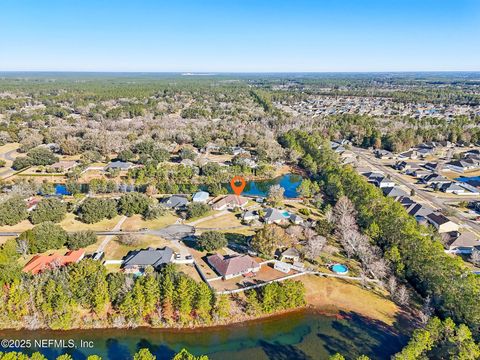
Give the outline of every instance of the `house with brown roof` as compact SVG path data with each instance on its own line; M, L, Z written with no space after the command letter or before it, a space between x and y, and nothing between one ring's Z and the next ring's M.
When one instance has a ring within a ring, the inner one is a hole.
M231 195L227 195L219 200L215 201L214 202L212 206L213 210L218 210L220 211L228 209L242 208L246 206L248 202L247 198L236 195L230 194Z
M22 271L28 273L37 274L46 270L55 268L56 267L62 267L73 263L77 263L83 259L85 255L85 251L82 249L69 251L64 255L57 254L43 255L37 255L32 258L25 266Z
M248 255L241 255L225 257L220 254L215 254L206 258L208 262L223 279L227 280L236 277L248 274L249 273L254 273L259 271L261 266L253 258Z
M69 171L75 167L79 165L78 164L76 161L72 161L62 160L50 165L50 168L57 172L65 172Z

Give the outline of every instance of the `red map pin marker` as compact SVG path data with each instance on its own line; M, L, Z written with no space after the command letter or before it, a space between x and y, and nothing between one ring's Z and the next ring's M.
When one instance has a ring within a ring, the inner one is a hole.
M242 192L246 185L246 183L243 177L239 176L236 176L231 179L230 184L232 189L237 196L239 196ZM237 183L240 183L238 186Z

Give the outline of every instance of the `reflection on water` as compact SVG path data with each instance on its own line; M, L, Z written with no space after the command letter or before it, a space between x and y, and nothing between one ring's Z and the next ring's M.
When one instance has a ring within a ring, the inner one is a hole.
M132 354L141 348L147 347L156 355L158 360L171 359L174 353L185 347L195 354L207 354L212 360L278 359L282 360L301 359L324 359L336 352L342 352L348 359L355 358L361 354L367 354L373 359L385 359L399 350L406 340L404 336L398 334L395 329L354 314L343 320L308 312L298 312L279 317L227 327L192 330L163 330L142 328L123 330L112 329L106 330L79 330L63 332L43 331L0 331L0 338L63 339L75 339L78 345L80 340L94 341L95 349L77 349L69 352L75 360L84 360L89 354L98 354L105 360L126 360L132 358ZM56 350L38 349L51 360L61 352Z
M291 174L287 174L270 180L252 181L247 181L245 188L242 193L243 195L258 196L267 196L270 187L277 184L284 188L285 190L284 196L287 198L293 198L298 197L297 189L301 182L303 178L299 175ZM229 183L225 185L230 193L233 193Z

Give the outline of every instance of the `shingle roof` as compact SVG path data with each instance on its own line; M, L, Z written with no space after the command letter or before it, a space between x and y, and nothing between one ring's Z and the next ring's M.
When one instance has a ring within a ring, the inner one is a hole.
M123 267L136 266L151 266L156 267L170 262L173 254L173 249L166 247L162 249L155 249L151 248L131 251L126 256L124 260Z
M215 269L220 275L225 276L232 275L240 273L245 272L253 268L259 268L260 266L255 260L248 255L243 255L230 257L226 258L219 254L215 254L208 257L207 260Z

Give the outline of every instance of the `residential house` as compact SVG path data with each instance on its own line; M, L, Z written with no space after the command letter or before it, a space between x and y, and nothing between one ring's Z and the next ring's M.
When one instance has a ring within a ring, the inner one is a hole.
M281 210L274 208L269 208L265 210L265 214L263 218L263 219L266 224L274 224L272 223L281 224L285 224L288 220L290 216L290 215L287 211Z
M453 171L455 171L461 173L478 169L480 168L480 161L469 158L465 159L459 160L457 160L449 162L445 164L445 167Z
M425 168L434 172L438 172L441 166L439 163L435 162L429 162L424 165Z
M480 239L473 233L469 231L462 231L462 233L455 231L442 234L443 239L446 250L446 252L450 253L461 254L471 254L475 247L480 247Z
M142 272L149 266L153 267L155 270L159 270L163 265L170 263L173 259L174 253L172 249L168 247L164 247L163 249L157 248L150 248L130 251L123 259L122 267L125 272L132 273L137 273Z
M300 258L300 252L295 248L291 247L281 253L280 260L282 261L286 260L290 260L294 262L298 262Z
M259 271L261 266L253 258L248 255L241 255L225 257L220 254L215 254L207 257L207 261L224 280L227 280L236 277L249 274L250 273L254 273Z
M377 149L374 153L375 157L379 158L380 159L393 159L393 157L394 157L392 153L386 150Z
M459 225L449 219L445 216L441 214L437 213L432 213L428 215L427 214L426 219L427 221L436 228L439 233L442 233L454 231L458 231L459 227Z
M192 202L206 203L208 200L210 195L208 192L202 191L198 191L200 192L197 192L193 195Z
M443 183L438 186L438 189L443 192L446 193L455 194L460 195L465 193L465 188L461 187L458 183L454 182L449 182L451 183Z
M412 171L407 171L407 175L413 176L417 179L421 180L432 173L431 171L419 168L417 169L412 169Z
M178 210L184 209L188 203L188 201L186 197L177 195L173 195L169 197L161 200L161 203L168 208Z
M278 271L280 271L284 273L288 273L290 272L292 268L292 264L287 263L280 261L275 261L274 264L274 269Z
M75 167L79 165L78 164L76 161L67 161L63 160L65 161L59 161L51 165L50 164L50 168L57 172L67 172L71 170Z
M25 266L22 271L24 272L28 272L33 274L37 274L46 270L51 269L58 267L62 267L73 263L77 263L83 259L85 255L85 251L82 249L69 251L64 255L57 254L45 255L35 255Z
M118 170L122 171L126 171L130 169L134 166L134 164L130 162L116 161L112 162L111 162L105 167L105 171L107 171L111 169L114 170L118 169Z
M296 214L291 214L289 220L290 218L290 221L294 224L299 225L303 223L303 218L300 216Z
M452 181L448 179L447 178L436 173L432 173L428 175L421 179L422 182L427 185L433 185L438 186L442 184L449 183Z
M229 194L231 195L227 195L219 200L215 201L214 202L212 206L214 210L222 211L228 209L242 208L246 206L248 202L247 198L236 195Z
M391 197L396 198L408 196L407 192L404 191L404 190L397 186L393 186L395 187L386 187L382 188L383 194L388 197Z
M259 216L257 212L255 211L247 211L243 213L242 218L245 222L249 222L254 221L259 219Z
M398 159L402 160L405 159L416 159L418 158L418 154L417 152L413 150L410 150L399 154L398 157Z

